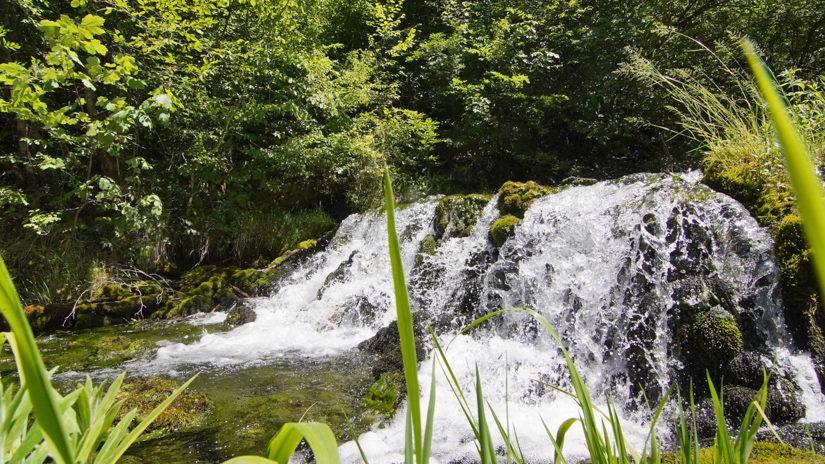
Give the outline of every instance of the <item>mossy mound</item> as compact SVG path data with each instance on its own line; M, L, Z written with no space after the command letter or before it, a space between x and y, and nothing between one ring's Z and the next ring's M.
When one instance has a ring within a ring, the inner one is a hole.
M716 370L720 365L733 359L743 349L743 338L735 318L718 306L709 311L699 314L687 332L687 338L684 343L686 361L698 368Z
M537 199L550 194L556 193L557 189L540 185L532 181L529 181L524 183L508 181L502 185L498 192L499 197L497 206L502 215L511 215L523 219L524 214L531 205Z
M117 399L124 401L116 419L122 419L131 409L137 409L137 413L131 427L135 426L170 395L179 385L173 381L157 377L136 377L126 379L121 386ZM208 414L212 409L212 404L204 394L188 389L180 394L146 429L150 432L163 433L190 428L199 424Z
M802 450L786 445L769 442L756 442L748 460L748 464L821 464L825 463L825 457L817 455L812 455L811 450ZM700 464L711 464L713 460L714 448L700 448L699 453ZM676 464L680 463L681 455L677 452L669 452L664 455L662 462L664 464Z
M798 346L812 351L820 383L825 383L825 339L822 328L825 324L825 315L820 308L821 302L810 258L810 250L804 237L801 218L797 215L784 169L766 171L760 163L764 164L764 160L758 160L751 154L709 153L705 159L703 182L715 190L729 195L743 204L762 226L770 230L774 239L776 255L782 268L781 285L786 324Z
M94 353L89 360L95 362L104 362L109 365L115 365L127 360L138 358L154 350L155 344L147 340L138 339L134 340L124 336L103 336L95 344L95 349Z
M483 209L493 196L487 195L473 194L464 196L455 195L446 197L439 202L436 208L435 215L435 230L437 238L460 237L465 237L469 236Z
M181 279L181 288L162 308L155 313L155 317L178 317L203 312L228 310L234 306L243 298L268 295L277 281L290 273L294 268L294 262L318 249L318 244L314 239L300 243L299 248L286 253L271 263L268 267L261 269L241 269L235 266L221 267L210 265L197 267L185 273Z
M493 244L499 249L506 241L506 240L514 235L515 227L518 223L522 222L522 220L514 216L505 216L496 220L490 228L489 237Z

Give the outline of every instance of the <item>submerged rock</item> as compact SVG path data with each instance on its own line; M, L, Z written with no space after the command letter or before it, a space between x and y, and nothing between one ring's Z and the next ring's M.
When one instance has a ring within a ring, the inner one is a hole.
M156 377L133 377L124 380L117 398L123 404L116 418L121 420L131 409L137 409L135 420L130 428L136 425L156 407L166 399L179 385L174 381ZM201 423L213 408L211 401L203 394L190 389L182 392L148 427L147 431L161 434L193 427Z
M104 362L108 365L114 365L119 364L125 361L141 357L153 351L156 345L151 341L140 339L133 340L124 336L104 336L99 339L95 345L95 353L90 357L89 361L94 362Z

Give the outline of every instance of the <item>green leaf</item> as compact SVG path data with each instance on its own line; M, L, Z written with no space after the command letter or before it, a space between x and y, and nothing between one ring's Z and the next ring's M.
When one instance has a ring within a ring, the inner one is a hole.
M142 89L146 87L146 85L143 81L133 78L129 77L128 79L127 77L127 84L129 88L136 89Z
M168 95L164 94L160 94L155 96L154 95L153 99L156 103L164 108L169 109L173 108L172 107L172 101L170 97Z
M43 160L37 166L42 170L56 169L60 169L65 168L66 164L64 160L60 158L53 158L43 154Z
M17 358L21 373L21 379L27 386L37 419L49 445L55 450L53 458L60 464L74 464L74 453L66 432L63 427L59 410L60 395L54 390L48 378L46 369L34 339L33 333L26 319L17 293L2 257L0 255L0 309L15 336L18 348Z
M226 461L222 464L271 464L276 462L259 456L239 456Z
M89 14L82 19L81 25L94 35L99 35L105 33L105 29L101 29L105 22L105 18L98 16Z
M302 439L306 439L314 454L317 464L340 464L336 439L330 428L326 424L315 422L307 423L286 423L268 445L265 455L270 459L280 463L287 463Z

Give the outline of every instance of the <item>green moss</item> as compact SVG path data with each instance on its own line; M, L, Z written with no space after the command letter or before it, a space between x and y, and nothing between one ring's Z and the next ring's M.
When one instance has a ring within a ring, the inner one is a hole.
M367 394L365 398L365 403L376 412L382 414L390 414L394 413L398 406L404 381L403 374L399 373L389 374L391 375L384 374L369 387Z
M133 292L126 286L114 283L110 283L105 286L96 294L91 297L94 299L119 299L128 297L132 296Z
M519 218L523 218L524 214L531 205L537 199L550 194L556 193L557 189L540 185L532 181L524 183L508 181L502 185L498 192L498 208L502 215L511 215Z
M122 419L131 409L137 409L135 420L130 427L136 425L140 421L169 396L179 385L173 381L156 377L138 377L126 379L123 383L118 398L124 402L116 419ZM188 389L180 394L171 405L156 418L147 430L163 433L189 428L198 425L212 409L212 403L201 393Z
M741 332L734 318L720 307L716 307L710 311L699 314L688 333L687 347L688 351L688 362L700 367L711 368L717 367L721 363L731 360L743 349L743 340Z
M153 351L155 345L151 341L139 339L135 341L124 336L103 336L95 344L95 351L88 361L97 362L104 362L108 365L115 365L127 360L134 359Z
M506 216L496 220L491 227L489 234L490 239L496 247L500 247L505 243L507 239L513 236L515 227L522 219L512 216Z
M782 269L781 284L786 323L798 344L813 351L818 358L825 359L825 340L821 329L811 315L819 305L820 298L810 259L810 251L805 239L800 218L796 213L789 185L784 170L767 170L759 164L765 162L756 158L750 153L709 153L705 161L703 182L715 190L729 195L741 202L760 223L771 231L774 239L776 255Z
M756 442L748 460L748 464L818 464L825 463L825 458L819 455L813 456L810 450L802 450L786 445L769 442ZM713 460L714 448L701 448L699 451L700 464L711 464ZM662 462L664 464L680 464L680 454L677 452L669 452L664 455Z
M297 245L297 249L304 250L309 250L313 248L317 245L317 241L313 239L309 239L311 240L306 240L301 242Z
M439 202L436 208L436 213L435 228L437 237L465 237L469 236L483 209L490 200L492 196L475 194L473 195L461 196L457 195L446 197Z
M419 250L418 254L416 255L415 264L416 267L420 266L424 261L424 256L430 256L434 255L439 242L435 237L431 235L427 235L422 241Z

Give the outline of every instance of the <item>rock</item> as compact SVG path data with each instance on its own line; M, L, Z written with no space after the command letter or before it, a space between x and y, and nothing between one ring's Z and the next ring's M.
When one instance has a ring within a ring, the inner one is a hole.
M384 374L391 375L397 373L403 373L403 361L397 321L393 321L388 326L378 330L375 336L359 344L358 348L365 351L378 354L379 358L372 370L373 377L377 380ZM426 327L426 315L421 312L413 313L413 330L416 343L416 354L418 361L425 359L428 354L428 350L425 340L428 335Z
M329 274L325 279L324 283L317 293L317 299L321 299L325 291L333 284L345 282L349 275L349 270L352 266L355 255L359 252L356 250L350 254L349 258L341 263L336 270Z
M492 197L488 195L475 195L460 196L456 195L447 197L441 200L436 207L434 224L437 239L452 237L465 237L469 236L483 209Z
M764 381L763 374L769 370L758 354L746 351L742 351L725 366L722 373L726 382L734 385L738 385L754 389L760 388Z
M435 254L436 249L439 245L439 241L432 235L427 235L422 241L417 255L415 261L415 268L420 267L424 262L426 256L431 256Z
M153 351L155 347L154 343L147 340L139 339L133 340L124 336L104 336L99 339L95 345L95 353L90 357L90 361L99 362L106 362L107 365L114 365L119 364L127 360L138 358Z
M491 227L489 234L489 238L494 245L499 248L505 243L508 238L514 236L515 226L523 220L513 216L505 216L496 220Z
M558 192L554 188L542 186L532 181L524 183L508 181L504 183L498 192L499 197L497 206L502 215L511 215L523 219L525 213L535 200L544 196Z
M124 380L116 400L122 400L123 404L116 418L121 420L131 409L137 409L135 420L129 428L133 427L168 397L180 385L173 381L157 377L134 377ZM209 413L213 408L212 404L204 394L188 389L180 394L148 427L146 431L162 433L190 428L199 424Z
M241 302L230 309L227 313L225 323L231 326L237 326L256 321L257 315L253 309L248 306L243 302Z
M683 344L685 351L683 359L696 367L715 370L721 365L733 359L741 350L743 346L742 335L733 316L717 305L709 311L701 313L696 317L695 321L687 331L687 337Z

